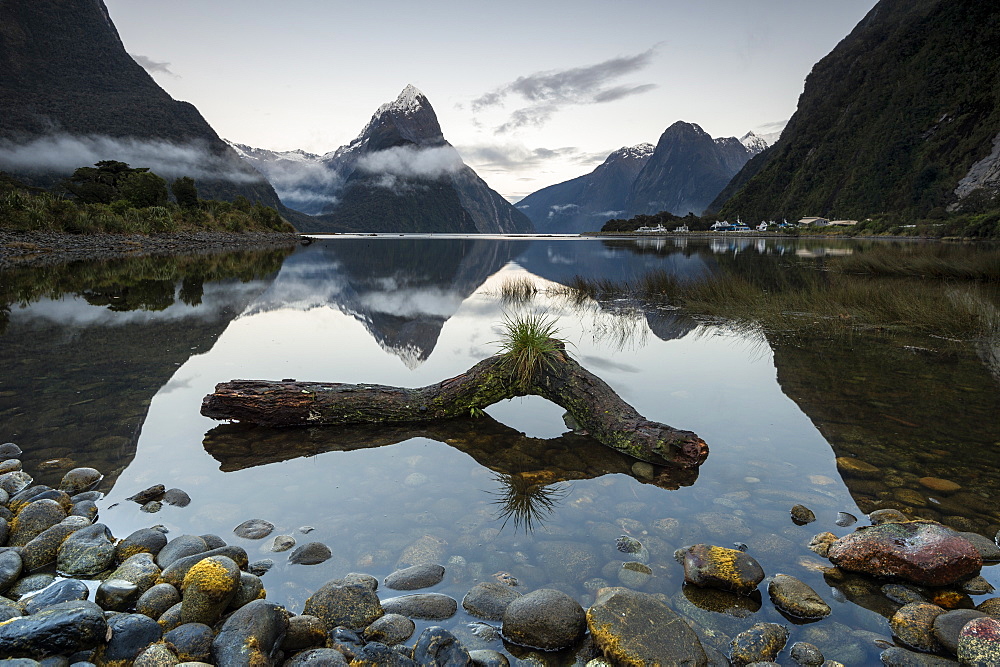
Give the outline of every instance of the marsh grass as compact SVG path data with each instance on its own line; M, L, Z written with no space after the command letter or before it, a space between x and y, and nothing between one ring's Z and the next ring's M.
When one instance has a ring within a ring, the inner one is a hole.
M1000 282L1000 248L993 246L988 247L934 243L930 244L915 244L903 247L891 246L878 246L835 259L830 267L839 272L875 276L901 276L994 282Z
M533 280L526 276L506 277L500 287L499 294L502 302L506 304L518 304L525 303L533 299L538 292L538 290Z
M502 336L498 342L501 349L500 369L515 388L526 391L537 375L546 367L553 367L554 362L563 354L565 341L557 337L559 330L554 319L543 313L525 313L514 315L506 312L501 326Z
M893 277L873 278L818 271L799 277L794 283L762 285L749 277L733 273L720 273L703 280L683 280L663 272L653 272L633 282L612 283L576 278L569 289L596 300L630 297L669 304L704 320L723 321L740 330L791 334L811 330L842 333L867 329L915 331L944 338L995 340L1000 334L996 290L987 285Z

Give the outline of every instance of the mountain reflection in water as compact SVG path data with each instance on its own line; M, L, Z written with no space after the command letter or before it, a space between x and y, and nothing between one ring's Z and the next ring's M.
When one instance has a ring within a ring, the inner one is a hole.
M25 470L48 485L57 482L67 465L94 466L106 474L99 516L118 537L159 522L174 535L215 533L276 565L264 576L269 598L301 613L304 598L326 581L353 571L382 577L418 554L445 565L448 575L435 590L461 599L474 584L507 572L523 591L556 586L588 606L600 587L626 584L659 595L694 624L704 643L726 652L730 638L757 622L788 623L765 598L734 599L687 588L672 552L691 543L743 544L768 573L792 573L836 605L827 620L791 628L790 642L810 641L829 658L855 664L878 662L872 633L886 635L884 615L897 608L875 582L823 577L827 563L806 548L814 533L853 531L836 523L841 511L860 517L875 507L893 507L992 538L999 528L998 384L985 363L994 347L968 344L888 331L747 334L727 321L699 319L631 296L574 299L563 288L577 277L626 283L660 270L692 281L724 271L749 276L764 289L827 274L828 263L866 244L736 238L610 240L436 238L324 238L284 256L155 265L83 264L57 271L4 273L0 279L0 439L22 446ZM213 423L199 415L200 399L218 383L242 377L421 386L454 376L495 351L503 310L541 311L556 318L570 353L647 417L696 432L708 442L713 454L698 471L637 473L632 460L567 431L552 404L525 399L492 406L487 417L419 427L267 430ZM299 542L322 541L335 551L329 562L308 567L291 564L266 541L237 539L232 528L248 518L265 518ZM158 482L187 490L193 503L147 515L126 498ZM539 287L533 299L502 305L500 287L507 278L527 278ZM472 618L462 610L443 623L471 648L493 648L464 627ZM818 518L799 527L788 518L792 504L805 504ZM838 469L838 456L870 464L863 476ZM642 543L642 550L626 556L615 547L622 535ZM622 562L640 560L652 573L640 582ZM995 586L1000 580L991 565L982 574Z

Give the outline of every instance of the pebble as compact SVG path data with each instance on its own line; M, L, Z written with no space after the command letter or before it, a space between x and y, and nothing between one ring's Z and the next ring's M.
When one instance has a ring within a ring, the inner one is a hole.
M99 471L93 468L85 467L79 467L68 471L63 477L59 485L59 489L71 495L87 491L100 482L103 476Z
M965 665L987 666L1000 664L1000 621L991 617L972 619L960 632L957 650L957 655L960 662Z
M926 488L939 493L946 494L954 493L963 487L959 484L953 481L932 477L923 477L918 479L918 483Z
M587 629L586 615L579 603L567 594L553 589L538 589L511 602L504 613L502 621L502 632L505 639L516 644L544 650L558 650L573 645L583 636Z
M462 606L470 615L486 620L501 620L504 612L509 604L521 596L519 592L509 586L496 582L482 582L475 585L462 600Z
M848 527L855 524L858 520L856 516L850 513L841 511L838 514L837 518L835 522L837 526L844 527Z
M730 655L733 662L742 665L759 662L772 662L776 660L778 654L784 647L789 636L789 630L784 626L773 623L756 623L747 630L738 634L730 643Z
M182 594L180 619L182 623L201 623L212 625L219 619L236 594L240 581L240 568L232 559L225 556L213 556L201 560L190 568L184 577L181 589Z
M895 637L905 645L915 650L930 653L936 653L941 651L943 647L934 634L934 622L937 616L946 613L944 609L932 604L920 602L914 602L903 606L890 618L890 626Z
M812 644L800 641L795 643L791 646L789 654L792 659L797 665L806 666L820 666L824 664L825 658L819 648Z
M293 564L312 565L323 563L332 557L332 550L326 545L319 542L310 542L296 548L289 556L289 562Z
M40 659L51 655L70 654L95 648L107 638L108 626L102 609L94 603L85 601L59 603L32 615L13 619L0 625L0 655L7 657L28 657Z
M114 560L115 548L111 531L106 525L98 523L80 529L71 534L58 549L57 560L57 570L67 576L93 576L108 568Z
M454 665L470 665L472 661L467 650L449 630L439 626L432 626L425 629L418 638L412 650L413 660L417 665L437 666Z
M404 615L393 613L387 613L375 621L364 630L363 635L366 640L379 642L391 646L404 642L410 638L415 630L415 623L411 619Z
M209 662L211 657L211 649L214 636L214 632L210 626L199 623L185 623L164 634L163 638L165 643L177 657L180 661L189 661Z
M266 600L255 600L234 612L225 621L212 643L212 654L215 664L221 667L236 667L242 665L263 665L270 664L271 658L277 651L288 627L288 612L281 606Z
M792 521L797 525L803 525L814 522L816 518L815 514L808 508L800 504L797 504L792 506L790 513Z
M294 537L287 535L279 535L274 538L270 547L270 551L275 552L283 552L288 550L295 546L296 542Z
M707 658L700 640L687 622L665 603L651 595L620 588L606 589L586 612L586 621L595 645L616 664L633 665L706 664Z
M327 638L326 628L321 619L310 615L303 614L289 617L288 630L280 648L287 653L317 647L325 646Z
M684 566L684 577L686 582L698 586L718 588L744 595L751 594L766 575L758 562L749 555L737 550L703 544L697 544L677 551L673 556Z
M828 616L831 612L831 608L820 596L815 590L800 580L790 575L778 574L768 583L768 593L772 601L779 610L795 618L815 620Z
M436 585L443 580L446 568L437 564L426 564L424 565L416 565L395 571L384 578L383 583L387 588L395 590L415 590Z
M386 599L381 602L382 607L385 612L399 614L415 619L428 620L445 620L455 615L458 605L457 601L452 597L438 593L419 593Z
M945 612L935 617L933 621L933 632L936 638L945 649L952 654L956 654L960 631L970 621L976 618L986 617L989 615L974 609L958 609Z
M631 588L640 588L647 584L652 577L653 573L650 567L642 563L633 561L623 563L618 571L618 580L625 586Z
M327 582L306 600L303 613L321 618L330 633L339 626L361 631L385 613L374 588L364 584L340 579L335 579Z
M271 533L275 527L272 523L262 519L250 519L238 525L233 532L239 537L247 539L262 539Z

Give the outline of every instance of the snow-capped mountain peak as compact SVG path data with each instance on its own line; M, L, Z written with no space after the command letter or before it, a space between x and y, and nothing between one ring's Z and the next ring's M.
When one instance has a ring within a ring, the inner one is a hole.
M769 144L764 138L750 131L739 140L746 148L751 155L756 155L768 148Z

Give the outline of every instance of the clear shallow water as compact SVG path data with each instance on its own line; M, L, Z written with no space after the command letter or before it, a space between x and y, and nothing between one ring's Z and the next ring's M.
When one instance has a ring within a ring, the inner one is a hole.
M812 534L849 532L834 523L840 511L862 516L875 507L897 507L992 537L1000 526L996 500L998 384L974 352L913 351L909 341L872 338L785 340L743 336L723 326L702 326L671 311L622 302L574 304L558 295L541 293L526 305L503 304L499 288L508 277L530 277L542 291L575 276L630 281L658 268L694 279L748 254L768 271L786 271L790 262L814 265L857 246L736 239L703 244L659 240L493 239L329 238L298 249L286 258L249 254L209 270L201 263L163 268L125 263L3 275L10 312L0 340L0 437L24 448L25 469L43 483L56 483L67 465L91 465L107 473L100 517L118 536L160 522L172 535L216 533L277 565L263 578L270 598L300 613L305 598L325 581L355 571L382 577L401 565L427 558L449 569L438 590L460 600L473 585L502 573L516 578L523 593L542 586L561 588L588 606L598 586L621 584L621 564L632 558L616 550L615 539L628 534L642 542L652 576L639 590L666 595L671 605L696 623L705 642L724 650L729 638L760 620L790 624L792 641L812 641L830 658L854 665L878 660L870 631L889 638L884 606L829 587L818 568L829 564L805 548ZM484 419L416 428L271 431L222 426L199 415L200 401L217 383L236 378L296 379L420 386L456 375L496 351L503 312L545 309L557 322L572 354L648 418L697 432L710 445L710 457L697 473L673 474L647 484L630 474L632 461L579 436L566 435L560 408L531 397L495 405ZM792 625L766 601L742 601L686 589L673 550L699 541L726 546L744 542L768 574L790 573L811 584L834 608L833 616L812 625ZM335 557L317 566L288 565L287 553L271 554L269 542L237 539L232 528L249 517L267 519L299 542L320 541L331 547ZM155 483L182 488L192 496L191 506L146 514L125 498ZM834 460L854 456L881 468L874 479L842 478ZM917 482L924 476L950 478L965 487L953 496L935 496ZM488 647L464 627L472 618L461 612L446 623L472 648ZM795 502L811 507L819 519L806 527L793 525L787 512ZM530 531L515 508L535 507ZM999 579L990 566L983 573L996 586Z

